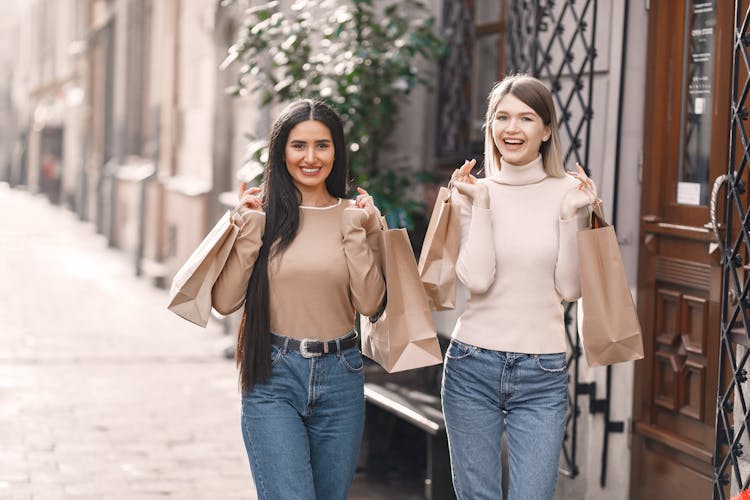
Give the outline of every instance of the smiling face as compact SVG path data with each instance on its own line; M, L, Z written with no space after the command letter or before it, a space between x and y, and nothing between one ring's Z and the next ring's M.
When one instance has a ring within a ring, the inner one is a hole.
M507 94L499 102L495 110L494 119L492 123L492 135L494 143L504 161L510 164L519 166L527 164L539 156L541 144L549 139L551 132L550 127L545 125L541 117L529 106L511 94Z
M320 121L312 120L307 120L299 123L290 130L285 147L284 157L287 169L297 188L303 193L315 193L321 190L326 190L325 181L332 171L335 154L335 150L331 133L327 126Z

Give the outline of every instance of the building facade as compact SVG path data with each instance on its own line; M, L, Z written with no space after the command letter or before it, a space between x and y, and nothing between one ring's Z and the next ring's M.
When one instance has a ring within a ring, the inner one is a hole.
M431 0L426 2L450 46L447 57L433 66L434 86L415 90L402 107L391 150L443 180L466 158L480 156L485 99L493 83L512 70L533 72L554 88L563 122L567 169L578 159L589 169L617 232L629 282L638 303L647 357L643 361L590 370L572 342L571 419L557 498L586 499L707 498L712 492L721 305L722 266L709 209L712 182L727 169L734 38L734 2L715 0L601 1ZM0 35L19 44L0 43L0 163L0 180L43 193L89 222L132 260L135 272L164 285L226 208L233 205L250 139L266 136L273 112L254 94L232 97L224 90L235 81L234 67L221 68L248 6L259 3L248 0L31 0L14 4ZM450 334L457 311L435 315L441 334ZM434 198L434 185L419 192L426 206Z

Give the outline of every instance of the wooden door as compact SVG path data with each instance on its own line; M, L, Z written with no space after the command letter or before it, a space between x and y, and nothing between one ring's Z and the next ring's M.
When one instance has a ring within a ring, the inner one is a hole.
M732 2L721 0L661 0L650 3L647 72L645 92L644 148L638 290L638 306L644 333L646 359L636 363L634 398L631 476L631 499L659 498L704 499L711 497L720 316L721 270L718 252L711 253L714 238L709 221L709 199L713 180L727 170L729 92L733 33Z

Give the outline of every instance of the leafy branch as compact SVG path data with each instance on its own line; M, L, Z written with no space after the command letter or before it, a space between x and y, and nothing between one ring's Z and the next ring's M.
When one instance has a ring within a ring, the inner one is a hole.
M434 20L420 0L395 0L377 12L372 0L320 1L298 0L285 11L277 1L248 9L239 38L231 47L222 68L233 64L239 67L237 83L230 91L236 95L245 95L249 92L260 94L264 105L308 97L320 99L331 105L343 118L350 149L350 169L354 182L370 191L385 214L408 228L423 208L410 195L414 183L421 181L425 173L415 177L406 164L396 168L383 168L379 155L396 129L399 109L405 97L418 85L429 85L433 75L423 67L440 59L446 44L436 33ZM264 153L254 144L257 158Z

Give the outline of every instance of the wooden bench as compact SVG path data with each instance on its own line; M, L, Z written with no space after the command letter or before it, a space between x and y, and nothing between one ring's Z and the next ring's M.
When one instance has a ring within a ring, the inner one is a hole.
M456 498L452 486L448 445L440 399L437 395L431 394L416 387L397 382L381 381L365 383L365 397L368 404L399 418L424 432L426 439L426 467L424 485L425 498L429 500L452 500ZM389 446L393 443L385 443Z

